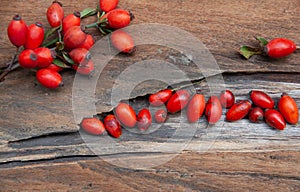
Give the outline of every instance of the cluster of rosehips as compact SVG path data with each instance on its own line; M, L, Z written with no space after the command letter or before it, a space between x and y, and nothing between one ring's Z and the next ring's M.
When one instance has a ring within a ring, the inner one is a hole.
M13 45L17 47L18 54L20 46L24 48L18 56L18 64L24 68L37 69L36 77L40 84L48 88L56 88L63 85L62 78L59 72L66 68L72 68L82 75L90 75L94 70L94 65L90 59L89 49L94 45L94 40L92 36L86 33L87 28L96 27L104 34L113 32L110 37L113 46L121 52L130 53L134 51L134 42L129 34L122 30L113 30L125 27L130 24L133 16L129 11L116 8L118 4L118 0L100 0L99 5L99 9L86 9L81 12L77 12L64 16L64 11L61 3L56 0L47 8L47 20L52 28L45 32L42 23L38 22L34 24L27 26L20 16L16 15L10 23L7 30L9 39ZM82 18L97 14L98 18L97 22L83 27L81 24ZM14 58L7 70L8 71L12 68L16 58ZM50 36L52 39L48 39Z
M247 59L254 55L266 55L271 58L281 58L287 56L291 54L297 49L299 49L293 41L289 39L283 38L277 38L273 39L270 41L268 41L264 38L260 37L256 37L256 38L260 43L259 47L242 46L239 50L240 54L246 58Z
M174 94L169 88L150 95L149 100L150 105L157 107L164 105L166 105L166 109L158 109L154 114L154 118L157 123L162 123L166 121L167 115L169 113L176 113L186 108L187 119L190 123L194 123L198 121L200 117L204 114L209 124L214 124L218 122L222 115L222 109L224 108L228 109L226 116L226 121L232 122L242 119L248 115L250 121L256 123L260 122L264 119L267 124L276 129L283 130L286 126L286 122L293 124L298 124L299 114L297 105L294 99L285 93L283 93L278 103L278 110L274 109L275 103L273 99L269 95L264 92L256 90L250 91L250 100L241 100L236 102L234 94L228 90L222 91L220 95L211 95L206 104L205 98L203 94L198 94L191 95L190 91L184 89L176 91ZM105 117L103 124L97 117L89 118L84 118L80 124L82 129L91 134L100 135L106 131L113 137L118 138L122 133L121 126L132 128L136 126L142 131L146 131L152 124L152 116L149 110L146 107L139 111L137 115L132 107L126 103L120 102L114 110L115 115L110 114Z

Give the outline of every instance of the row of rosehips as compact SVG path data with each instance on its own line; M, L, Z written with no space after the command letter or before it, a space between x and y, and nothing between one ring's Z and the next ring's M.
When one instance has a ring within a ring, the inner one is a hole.
M257 123L265 119L266 123L272 127L279 130L283 130L287 123L294 124L298 123L299 113L297 105L294 99L285 93L283 93L278 103L278 110L274 109L275 104L273 99L267 94L261 91L256 90L250 91L250 100L243 100L236 102L234 94L228 90L223 91L219 96L212 95L206 104L204 95L200 94L194 94L192 97L188 90L179 90L174 93L169 89L165 89L149 96L149 102L151 106L158 107L166 104L166 109L157 109L154 115L155 122L162 123L166 121L167 113L175 113L181 111L186 107L186 111L187 119L190 123L194 123L198 121L200 117L204 114L209 124L214 124L218 122L222 115L222 108L228 109L226 116L226 121L232 122L242 119L248 115L251 122ZM145 108L139 111L137 115L132 107L125 103L119 103L114 112L115 115L110 114L104 118L104 124L97 118L84 118L80 124L82 129L91 134L100 135L106 130L113 137L118 138L122 133L121 126L132 128L136 126L142 131L146 131L152 124L152 116L149 110Z

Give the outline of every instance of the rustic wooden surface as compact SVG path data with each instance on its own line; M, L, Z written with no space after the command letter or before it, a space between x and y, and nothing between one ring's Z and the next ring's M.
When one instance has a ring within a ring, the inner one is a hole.
M33 72L21 68L8 75L4 82L0 83L1 103L0 116L0 191L117 191L252 191L300 191L299 141L300 135L299 125L289 126L282 132L275 131L264 124L250 124L247 120L231 123L220 121L217 125L206 128L205 119L201 120L198 128L187 148L168 162L149 169L139 170L129 169L115 166L121 156L115 151L110 151L98 157L83 140L85 134L80 134L72 113L72 87L75 73L69 70L63 73L65 86L58 90L50 91L36 84ZM189 32L204 43L214 56L224 75L225 86L236 94L238 99L245 99L250 89L266 90L276 101L284 90L292 95L300 107L300 83L299 52L280 60L268 59L257 55L246 61L236 53L236 49L243 44L254 44L253 36L263 36L268 38L285 37L292 39L300 44L299 30L298 25L300 18L299 12L300 2L296 0L282 2L278 0L256 1L179 1L144 1L122 0L119 6L131 10L136 17L132 24L153 23L166 24L181 28ZM114 58L103 77L108 81L96 86L97 111L100 115L111 110L107 88L110 88L115 76L131 63L149 59L164 59L182 66L197 80L197 72L194 66L186 66L180 53L154 46L143 46L131 57L121 55ZM40 20L48 27L44 13L51 1L4 1L0 7L1 22L0 29L0 64L8 62L14 50L6 35L6 27L14 14L19 13L28 24ZM145 149L165 140L178 124L180 118L178 114L171 116L163 129L148 135L135 134L125 130L118 142L130 146L144 146L139 150L135 150L127 157L139 159L152 158L164 154L153 154ZM63 1L66 14L88 7L95 7L97 2L93 0L88 0L83 3L72 1ZM140 96L161 88L166 85L158 84L153 85L145 84L136 91ZM146 97L137 97L136 93L132 100L137 109L145 103ZM195 88L208 94L207 84L199 83ZM91 31L97 39L101 38L95 31ZM94 21L90 18L87 22Z

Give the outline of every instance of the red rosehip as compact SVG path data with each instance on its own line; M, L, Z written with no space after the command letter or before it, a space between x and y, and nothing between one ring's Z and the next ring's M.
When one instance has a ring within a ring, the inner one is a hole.
M27 38L27 27L26 23L22 20L21 16L17 15L16 14L13 18L13 19L9 24L7 29L7 33L10 41L14 46L19 47L25 45Z
M222 107L227 108L229 108L233 106L235 102L235 97L231 91L229 90L224 90L226 91L222 91L220 95L220 100Z
M38 22L36 22L36 23L29 26L28 25L27 36L27 40L24 47L27 49L34 49L39 47L42 43L44 39L44 31L42 23Z
M129 105L125 103L119 103L115 110L115 113L118 120L125 126L131 128L135 126L137 121L136 114L133 108Z
M179 112L180 111L186 107L189 101L190 97L190 93L186 90L179 90L175 92L168 101L167 106L166 105L168 112L173 113Z
M251 108L249 112L249 120L254 123L258 123L262 121L264 117L264 110L263 112L262 108L258 107L253 107L255 108Z
M87 37L86 33L83 32L80 26L72 26L65 34L63 40L65 47L66 50L71 50L77 48L81 45L83 44Z
M100 135L104 133L105 131L104 125L103 124L99 119L94 117L95 118L85 118L81 121L80 126L84 131L90 134L95 135Z
M150 95L149 98L149 103L153 106L160 106L167 102L172 95L172 90L168 89L164 89L166 90L162 90Z
M222 115L222 106L220 102L218 97L214 95L212 95L209 99L206 105L205 111L205 115L207 120L209 124L214 124L218 122Z
M279 58L287 56L294 52L296 49L296 44L292 41L288 39L282 38L276 38L272 40L268 42L268 43L266 46L266 51L269 57L275 58Z
M37 66L37 56L34 51L30 49L25 49L27 50L23 50L20 54L18 58L18 59L20 66L24 67L25 68L36 68Z
M102 11L107 12L108 12L116 8L118 4L118 0L100 0L99 2L100 8Z
M59 66L56 66L58 65L51 63L53 64L51 64L46 68L48 69L55 70L53 71L59 72L63 70L63 68Z
M129 11L121 9L115 9L111 11L110 11L108 15L107 16L108 23L109 27L116 29L119 29L125 27L129 25L131 21L134 17Z
M278 107L279 111L283 116L286 121L291 124L297 124L299 120L299 110L297 104L294 99L287 94L288 93L283 93L278 103Z
M159 109L161 110L156 111L155 116L154 114L155 120L158 124L159 123L164 123L166 121L167 115L167 111L163 109Z
M91 58L91 56L88 50L84 48L76 48L69 52L69 55L73 61L77 64L80 64L83 60L87 60L87 61L91 59L90 56Z
M83 63L79 65L74 64L73 66L72 64L73 69L77 71L79 74L84 75L92 75L92 72L93 74L95 67L94 69L94 65L92 61L91 60L89 61L88 62L83 64Z
M272 127L279 130L283 130L286 126L286 123L283 116L282 117L281 113L274 109L267 109L265 112L264 117L267 124Z
M251 102L247 100L243 100L236 103L227 111L226 116L226 120L229 121L236 121L241 119L245 117L249 112L251 108Z
M188 106L187 107L187 117L189 122L193 123L197 121L202 115L204 111L206 103L205 102L205 97L201 94L195 94L189 102Z
M118 121L114 115L108 114L110 115L107 115L104 119L104 126L107 132L112 136L116 138L119 138L121 136L122 132L120 123Z
M269 95L264 92L256 90L251 90L249 94L251 99L254 104L255 105L264 109L269 108L273 108L274 106L274 101Z
M95 43L93 38L92 35L88 34L87 33L86 40L78 47L80 48L84 48L88 50L95 44L93 43Z
M39 69L36 74L36 78L39 82L42 85L47 88L54 89L58 87L63 86L62 78L60 74L54 70L48 69L44 68L46 69Z
M40 68L45 68L47 67L53 62L54 58L52 51L48 48L43 47L39 47L39 48L34 49L35 54L36 52L37 58L37 67Z
M150 111L147 109L145 108L140 111L139 112L137 116L137 125L140 130L145 131L151 126L152 122L152 117Z
M63 34L67 34L65 33L72 27L76 26L80 26L81 21L80 16L80 12L75 12L72 14L70 14L63 19L62 24L62 30Z
M62 4L56 0L54 0L52 4L48 7L46 15L47 15L47 19L50 26L54 28L54 27L58 27L61 23L64 17L64 11L62 7Z
M112 32L111 36L110 36L112 44L115 48L121 52L126 53L130 53L134 52L135 48L135 45L133 40L131 36L126 32L122 30L119 30Z

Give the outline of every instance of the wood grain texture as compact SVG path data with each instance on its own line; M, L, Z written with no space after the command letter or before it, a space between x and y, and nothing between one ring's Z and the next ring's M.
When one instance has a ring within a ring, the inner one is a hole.
M93 136L88 144L84 139L88 136L78 132L79 127L74 119L72 109L72 88L74 80L74 71L66 71L62 73L65 86L57 90L48 90L37 84L32 71L19 69L8 75L6 80L0 83L0 191L160 191L296 191L300 190L299 149L300 127L288 125L286 130L282 132L276 131L264 124L251 124L245 119L235 123L220 121L217 125L208 127L203 117L195 133L191 132L192 137L182 136L190 142L183 151L174 151L174 157L170 161L148 169L138 170L116 167L118 161L147 161L147 159L164 158L166 154L152 153L150 149L165 141L178 127L181 118L179 114L171 115L164 128L151 134L141 135L125 130L118 142L125 146L129 154L118 151L109 151L110 146L105 147L107 151L99 154L100 160L90 147L103 141ZM270 59L260 56L255 56L245 61L235 50L243 44L256 45L253 36L262 36L267 38L282 37L290 38L300 45L300 40L298 23L300 19L299 10L300 4L298 0L283 1L278 0L254 1L218 1L197 0L185 1L179 0L167 1L121 0L119 6L130 10L136 15L133 24L158 23L183 29L204 43L216 60L223 75L225 87L233 91L239 100L248 98L248 92L252 89L259 89L267 92L277 101L284 90L296 99L300 107L299 52L280 60ZM113 107L110 102L110 89L121 72L132 64L151 59L158 59L176 64L187 73L192 80L202 79L203 75L199 69L180 52L164 47L154 46L139 46L137 52L131 56L119 55L113 58L103 72L103 76L98 81L95 95L96 109L99 116L110 111ZM10 60L15 48L9 43L6 33L6 27L13 16L17 13L21 15L28 25L40 20L49 29L44 12L52 1L47 0L35 1L12 1L2 0L0 8L0 61L2 66ZM133 104L138 109L146 104L147 94L165 87L164 83L146 82L137 87L131 95ZM96 7L96 0L87 0L83 2L63 1L66 14L89 7ZM208 96L209 90L206 83L196 84L195 89ZM89 30L97 40L102 37L94 30ZM83 23L92 23L96 18L89 18ZM182 128L190 129L189 125L183 123ZM122 82L124 90L128 82Z

